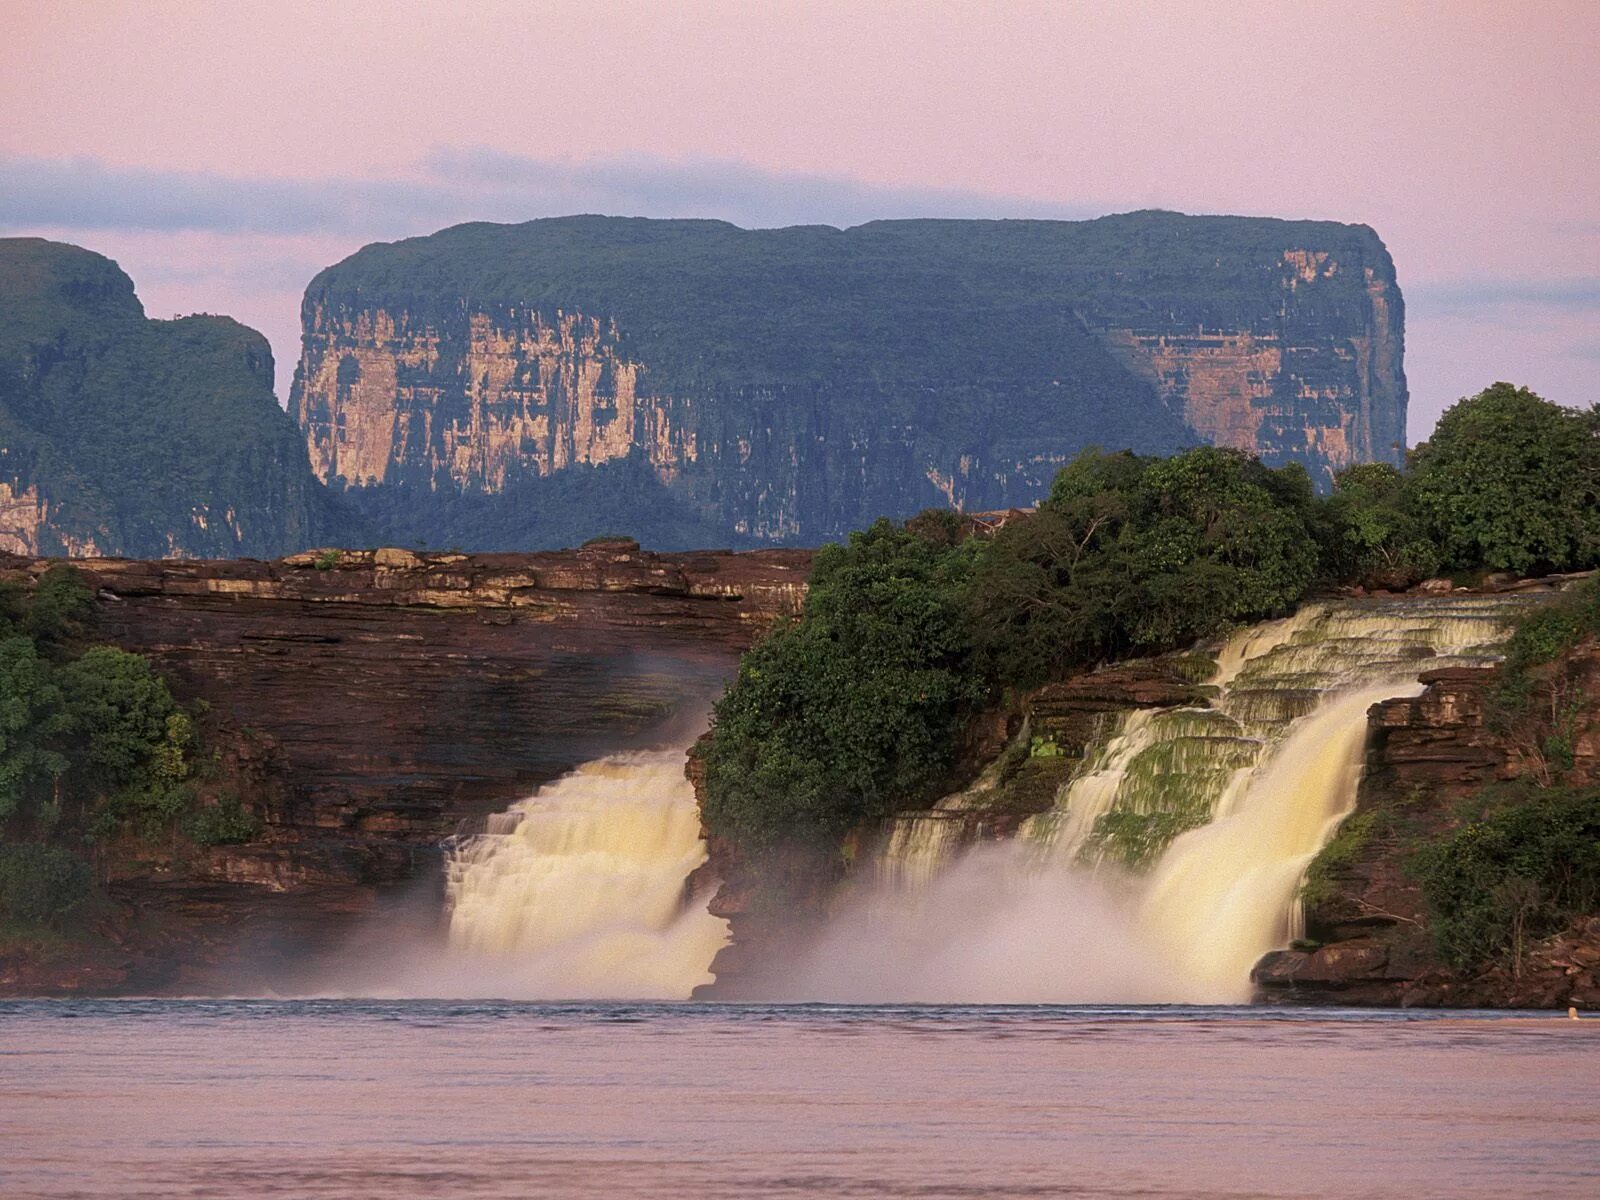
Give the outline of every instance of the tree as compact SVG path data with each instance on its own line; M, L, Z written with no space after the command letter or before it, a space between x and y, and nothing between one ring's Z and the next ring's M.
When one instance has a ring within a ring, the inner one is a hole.
M1348 467L1336 476L1334 494L1328 499L1330 570L1334 577L1372 588L1405 589L1436 573L1442 565L1442 554L1417 514L1403 474L1390 464L1370 463Z
M1409 487L1419 515L1451 565L1533 573L1577 569L1600 563L1600 406L1582 412L1545 401L1527 389L1498 382L1476 396L1459 401L1442 416L1431 438L1412 451Z
M67 770L68 759L57 747L57 739L71 727L61 691L54 680L49 663L40 657L32 639L22 635L0 639L0 820L19 812L46 785Z
M964 547L936 543L880 519L874 526L818 553L802 619L769 635L743 657L737 677L714 711L711 736L705 750L705 818L712 833L754 844L822 844L861 819L881 817L929 794L945 778L954 757L961 714L976 696L968 664L971 641L961 597L971 553Z
M1236 451L1204 447L1162 460L1088 451L1059 473L1048 499L1032 519L1007 525L980 554L971 591L978 656L985 669L1009 683L1031 686L1066 668L1127 652L1165 650L1214 633L1233 622L1255 619L1290 607L1301 598L1317 573L1319 556L1312 528L1318 507L1308 476L1297 465L1274 471Z

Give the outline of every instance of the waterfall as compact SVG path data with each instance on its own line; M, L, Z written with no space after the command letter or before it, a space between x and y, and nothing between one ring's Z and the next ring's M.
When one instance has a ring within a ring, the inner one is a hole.
M706 912L706 897L687 897L685 880L706 858L693 791L683 773L684 749L622 754L588 763L491 819L487 832L457 844L446 863L452 959L463 976L480 980L471 991L530 998L682 999L711 978L709 964L726 939L726 923Z
M1296 936L1299 885L1307 865L1356 803L1371 705L1417 691L1422 670L1490 661L1512 615L1527 598L1462 596L1313 603L1289 618L1247 628L1218 649L1208 706L1129 712L1086 757L1048 812L1029 819L1014 844L976 847L962 841L964 795L891 823L875 874L898 885L852 901L796 982L803 995L866 999L1240 1002L1250 999L1249 971L1261 955ZM1020 929L1029 945L1011 945Z

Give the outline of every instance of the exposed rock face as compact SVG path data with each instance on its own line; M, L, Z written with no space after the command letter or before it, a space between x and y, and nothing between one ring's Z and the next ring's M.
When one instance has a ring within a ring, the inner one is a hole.
M0 239L0 550L18 554L188 556L274 555L308 545L332 526L330 499L310 474L296 432L273 395L273 360L264 337L224 317L194 316L168 321L147 320L129 279L112 261L90 251L33 238Z
M144 923L112 923L110 948L54 963L0 963L0 992L159 990L214 986L214 964L244 946L263 963L286 965L349 932L350 918L388 904L397 884L436 880L442 840L588 758L685 733L756 635L801 604L810 554L793 550L656 555L614 542L578 551L519 555L418 554L401 549L303 554L277 562L154 562L90 559L76 563L100 595L100 635L150 657L185 699L209 703L207 722L246 803L266 821L264 838L250 845L212 848L179 862L157 852L113 881L112 894ZM35 575L49 562L10 559L0 566Z
M1497 670L1455 670L1425 674L1426 690L1420 697L1388 701L1372 709L1373 736L1356 812L1380 813L1384 820L1337 879L1336 895L1307 912L1307 928L1318 947L1274 952L1254 972L1261 995L1269 1001L1384 1005L1441 1005L1459 1007L1593 1007L1600 1004L1600 918L1589 918L1533 947L1518 971L1495 965L1467 975L1448 968L1439 957L1427 929L1427 911L1420 890L1404 869L1410 844L1456 827L1460 802L1488 783L1537 774L1539 765L1515 739L1491 730L1485 720L1485 695L1497 679ZM1573 766L1562 781L1576 787L1600 784L1600 709L1591 703L1576 716ZM1600 648L1589 647L1558 668L1588 683L1590 696L1600 696Z
M1364 226L1142 213L1090 222L879 222L842 232L824 227L752 232L713 222L567 218L510 226L473 225L361 252L313 280L304 303L304 347L291 405L319 478L345 493L399 542L554 545L616 526L656 541L812 542L933 504L988 509L1036 501L1058 467L1085 445L1165 452L1204 440L1256 452L1271 464L1302 460L1319 480L1352 461L1401 460L1405 416L1401 300L1383 243Z

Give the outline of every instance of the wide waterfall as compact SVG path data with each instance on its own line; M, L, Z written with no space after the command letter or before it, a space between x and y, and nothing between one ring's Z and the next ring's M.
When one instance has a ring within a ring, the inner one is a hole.
M726 939L726 923L706 912L706 896L686 896L686 879L706 858L693 792L683 773L684 749L622 754L590 762L489 820L488 831L457 844L448 861L451 960L460 977L475 981L472 990L532 998L684 999L699 984L710 982L709 964Z
M1242 1002L1252 995L1248 972L1260 956L1297 935L1299 887L1306 867L1354 805L1364 757L1368 709L1380 700L1418 692L1420 671L1490 660L1520 599L1449 595L1441 597L1311 604L1291 618L1250 627L1219 648L1208 706L1131 712L1090 750L1050 811L1028 821L1012 844L963 847L961 818L982 788L950 797L932 811L892 822L869 887L845 905L813 957L792 978L797 994L818 998L881 1000Z
M1422 670L1490 660L1519 598L1452 596L1313 604L1289 618L1253 626L1216 648L1208 702L1190 708L1135 710L1110 720L1047 811L1029 819L1009 842L968 844L968 813L983 806L1000 766L932 809L890 821L875 855L862 861L819 942L777 975L773 998L803 1000L1029 1002L1240 1002L1250 999L1250 967L1298 934L1298 890L1307 865L1355 804L1372 704L1419 690ZM710 979L709 966L728 932L684 887L706 856L681 750L619 755L588 763L491 820L486 833L460 842L448 860L450 976L472 993L545 998L682 998Z

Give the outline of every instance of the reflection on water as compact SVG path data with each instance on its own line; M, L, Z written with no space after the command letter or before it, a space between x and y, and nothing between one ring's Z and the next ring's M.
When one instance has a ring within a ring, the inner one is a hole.
M1600 1195L1600 1021L1399 1013L1315 1013L1278 1010L558 1005L426 1002L109 1001L0 1003L0 1193L7 1197L653 1197L1301 1197L1523 1197Z

